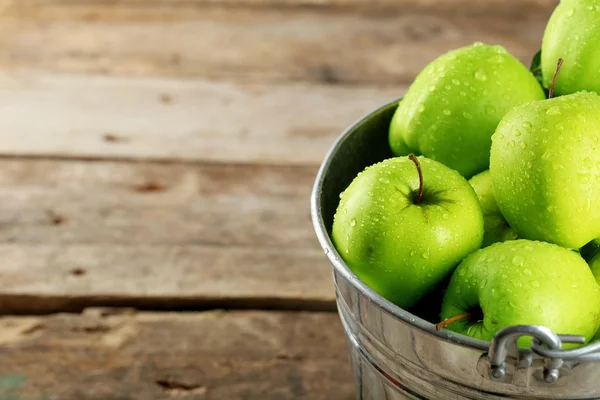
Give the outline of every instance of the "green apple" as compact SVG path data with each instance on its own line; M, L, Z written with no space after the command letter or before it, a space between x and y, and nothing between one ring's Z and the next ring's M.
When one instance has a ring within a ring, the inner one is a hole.
M541 61L544 86L549 87L554 74L558 59L563 57L564 61L561 72L556 81L555 90L557 96L574 93L583 90L600 92L600 2L596 0L562 0L551 15L545 30L542 42Z
M425 67L418 75L399 104L391 122L389 130L389 142L394 155L401 156L411 153L420 154L449 166L468 178L489 168L491 137L502 117L513 107L534 100L545 99L545 93L533 74L521 63L502 47L477 43L472 45L454 50L440 56Z
M595 254L589 261L589 265L594 276L598 284L600 284L600 251L599 251L595 253ZM592 340L595 341L600 340L600 328L596 333ZM600 245L600 240L598 240L598 244Z
M595 254L595 255L589 262L590 267L599 285L600 283L600 252L599 252Z
M586 262L575 252L550 243L520 239L493 244L470 255L455 270L443 300L441 316L447 329L489 342L500 329L513 325L528 324L545 326L558 334L568 334L583 335L588 342L597 331L600 321L600 288ZM518 344L527 348L530 339L522 338ZM451 317L456 321L448 324Z
M551 242L572 249L578 249L594 239L600 237L600 96L589 92L579 92L543 101L536 101L514 108L504 117L493 136L490 163L494 192L499 208L510 225L521 238Z
M498 207L494 194L490 171L486 170L471 178L469 182L475 191L482 207L484 222L484 235L482 247L486 247L494 243L509 240L517 239L517 235L505 220Z
M393 157L368 167L356 177L342 194L334 219L332 230L332 240L339 253L350 269L371 288L390 301L403 308L411 307L443 281L463 258L481 246L483 235L483 218L481 208L474 191L465 179L455 171L435 161L422 157Z

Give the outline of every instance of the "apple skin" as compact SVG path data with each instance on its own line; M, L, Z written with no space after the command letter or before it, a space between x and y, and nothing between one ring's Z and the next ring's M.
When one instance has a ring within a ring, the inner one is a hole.
M373 290L405 310L414 305L446 278L464 257L480 247L483 236L483 218L481 208L474 191L465 179L455 171L437 162L420 156L419 161L423 172L424 192L422 203L415 205L413 199L419 188L419 178L415 164L407 157L391 158L368 167L356 177L343 193L335 215L332 230L332 240L337 250L350 269Z
M491 175L489 169L472 177L469 182L475 191L482 207L484 222L484 237L482 247L486 247L494 243L509 240L513 240L517 239L517 235L507 222L498 207L494 194Z
M599 285L600 283L600 252L599 252L589 261L589 265L593 274L595 277Z
M389 127L389 142L394 155L401 156L411 153L424 155L456 170L467 178L488 169L492 133L502 118L512 107L534 100L540 100L546 98L543 89L529 70L502 47L478 43L454 50L440 56L425 67L418 75L399 104Z
M555 9L548 21L543 37L541 49L541 60L543 83L545 87L549 87L555 71L558 59L563 57L563 64L557 79L554 91L557 96L569 94L583 90L600 92L600 4L597 0L562 0Z
M483 313L482 322L463 320L448 325L446 329L489 342L500 329L508 326L522 324L544 325L558 334L575 334L584 336L588 342L597 331L600 321L600 288L586 262L575 252L550 243L520 239L493 244L470 255L455 269L443 300L441 320L466 313ZM531 338L520 338L518 346L528 347Z
M600 284L600 252L597 252L594 257L592 257L589 261L589 265L592 272L598 284ZM600 327L599 329L594 336L592 340L593 341L595 341L600 340ZM600 243L600 238L598 241L599 245Z
M600 237L600 97L591 92L579 92L543 101L536 101L514 108L505 116L495 132L491 149L490 168L495 196L501 212L520 238L551 242L567 248L578 249L594 239Z

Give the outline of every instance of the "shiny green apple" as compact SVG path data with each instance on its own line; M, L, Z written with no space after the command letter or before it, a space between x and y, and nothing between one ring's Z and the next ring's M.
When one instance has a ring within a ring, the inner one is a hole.
M371 288L390 301L403 308L411 307L433 290L447 277L463 258L481 246L483 235L483 218L481 208L474 191L465 179L455 171L437 162L421 156L412 158L406 157L392 158L368 167L356 177L342 194L334 219L332 230L332 240L338 252L351 270ZM422 187L422 196L418 195Z
M505 116L495 132L491 149L490 168L495 196L502 214L521 238L551 242L572 249L578 249L594 239L600 237L600 96L589 92L579 92L547 100L536 101L514 108Z
M556 96L574 93L581 90L594 91L600 94L600 2L596 0L562 0L552 13L545 30L542 42L541 61L544 86L549 88L559 57L564 59L561 71L557 78L555 89Z
M517 239L517 235L509 225L498 207L494 194L490 171L487 170L472 177L469 182L475 191L482 207L484 222L484 237L482 246L486 247L494 243L509 240L513 240Z
M589 341L597 331L600 321L600 289L589 267L578 253L550 243L520 239L493 244L470 255L460 264L453 274L442 304L441 320L459 316L469 316L447 325L446 329L489 342L500 329L513 325L528 324L545 326L558 334L571 334L582 335ZM531 339L521 338L518 344L526 347Z
M440 56L425 67L418 75L399 104L389 127L389 142L393 152L399 156L416 153L438 161L469 178L478 173L488 169L491 137L503 116L513 107L534 100L545 99L545 93L533 75L525 66L502 47L478 43L454 50Z

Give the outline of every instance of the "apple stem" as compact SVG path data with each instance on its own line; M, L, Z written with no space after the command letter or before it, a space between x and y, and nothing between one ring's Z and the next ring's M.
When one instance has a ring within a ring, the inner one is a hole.
M415 204L420 204L422 200L423 196L423 176L421 167L420 163L415 155L411 153L408 157L415 165L416 166L419 178L419 189L418 194L414 196L413 200Z
M471 318L473 314L466 313L464 314L458 315L447 319L435 325L436 330L439 331L443 329L447 326L455 322L465 319Z
M548 99L551 99L553 96L557 78L559 72L562 66L563 62L563 58L559 58L557 64L553 77L551 84L549 88L549 92Z

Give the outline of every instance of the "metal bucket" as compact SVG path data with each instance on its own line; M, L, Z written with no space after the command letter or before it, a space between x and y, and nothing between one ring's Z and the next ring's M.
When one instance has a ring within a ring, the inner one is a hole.
M579 338L567 335L559 336L542 326L515 326L506 328L499 332L491 343L446 331L437 331L433 324L396 306L377 294L353 274L333 246L330 236L333 219L339 200L339 195L363 168L392 156L387 139L389 125L399 99L375 110L358 121L344 132L333 145L320 168L311 196L311 211L314 227L322 248L332 264L338 311L347 336L358 399L388 400L411 399L600 399L600 343L571 350L561 350L561 343L577 342ZM523 335L534 337L531 349L517 349L516 340Z

